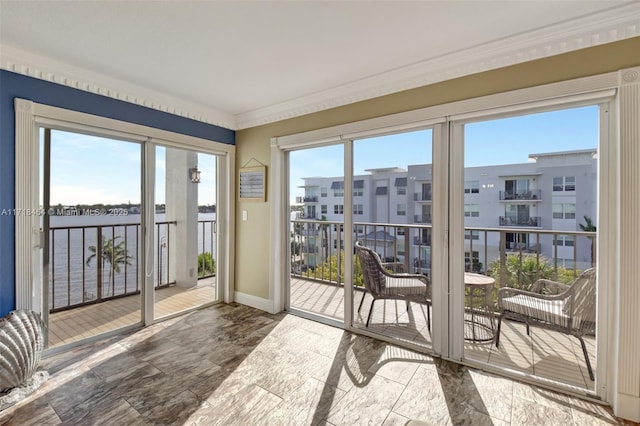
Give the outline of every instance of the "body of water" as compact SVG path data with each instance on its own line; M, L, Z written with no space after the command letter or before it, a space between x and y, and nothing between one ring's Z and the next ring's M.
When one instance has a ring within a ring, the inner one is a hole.
M137 214L109 215L50 216L49 307L55 309L102 298L134 292L140 289L142 278L142 234L140 228L141 215ZM153 244L154 282L156 286L169 283L172 278L171 263L171 239L176 237L176 224L166 223L165 214L156 214L156 236ZM210 252L215 260L217 243L215 223L216 213L200 213L198 219L198 253ZM113 252L114 261L112 266L110 260L102 260L102 275L99 277L98 264L101 256L92 256L97 251L98 237L102 235L102 252ZM110 251L111 245L116 249Z

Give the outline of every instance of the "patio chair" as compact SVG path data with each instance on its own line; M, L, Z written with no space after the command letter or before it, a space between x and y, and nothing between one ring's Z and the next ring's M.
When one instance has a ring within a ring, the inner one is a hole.
M375 301L379 299L386 299L405 300L408 309L411 301L427 305L427 324L429 332L430 330L430 308L431 302L429 298L429 282L427 277L419 274L397 273L392 273L388 270L397 271L399 263L387 264L383 264L380 259L377 253L357 242L356 245L356 253L362 268L364 285L366 290L359 305L358 312L361 310L366 292L369 292L373 296L366 324L368 328L372 313Z
M500 330L502 319L509 319L526 323L528 336L530 324L577 337L581 344L590 379L594 381L594 377L583 336L595 333L596 317L596 268L591 268L583 272L570 286L549 280L541 279L535 282L532 291L504 287L499 289L497 303L500 314L498 321L495 343L499 346Z

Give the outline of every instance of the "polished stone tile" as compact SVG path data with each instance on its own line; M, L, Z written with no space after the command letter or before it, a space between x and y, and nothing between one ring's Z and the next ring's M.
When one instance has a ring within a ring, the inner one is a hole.
M389 414L382 425L385 426L405 426L410 419L409 419L394 412L390 412Z
M45 396L60 418L64 421L72 417L75 411L87 406L100 404L105 401L116 399L117 395L113 394L112 391L115 386L112 384L108 384L100 377L91 371L87 371L61 385L49 390Z
M290 315L270 315L245 306L221 304L184 315L137 331L45 358L43 365L52 373L50 379L33 395L23 402L0 413L0 425L98 424L263 425L347 425L370 424L403 425L411 419L433 425L462 424L553 424L625 424L612 416L610 408L520 383L397 347L386 343ZM531 343L511 348L523 354L521 361L509 354L515 367L552 371L553 345L542 342L534 348ZM380 318L388 323L380 328L405 328L407 340L412 337L412 321L419 326L422 320L403 310L398 305L397 316ZM492 357L508 356L490 346L466 345L469 356ZM524 332L524 326L515 324L513 333ZM505 338L504 345L512 344Z
M404 386L400 384L379 376L374 376L365 386L352 388L337 404L331 408L327 421L333 424L338 425L375 424L382 424L398 399L404 390Z
M31 399L24 401L1 412L0 413L0 425L7 426L44 426L61 424L61 421L52 407L43 397L36 399Z
M187 418L200 407L200 402L197 396L191 392L187 390L173 396L162 403L155 406L142 414L142 418L146 423L156 425L182 425ZM128 424L124 422L120 423L116 422L115 424Z
M421 420L432 424L443 425L452 425L451 415L447 399L458 394L455 386L450 386L454 389L448 389L451 394L445 395L445 391L441 385L437 369L435 364L424 364L419 367L397 402L393 408L394 412L409 419L416 420Z
M550 407L534 403L530 401L521 399L517 397L513 399L513 408L511 420L511 425L564 425L573 424L573 419L571 411L569 407Z
M146 424L141 415L123 399L120 398L116 399L109 399L91 406L84 406L73 411L72 416L65 420L65 424L74 425L93 425L91 426L103 425L107 426L112 425L144 425Z
M464 394L463 406L468 406L477 412L487 415L494 419L498 419L507 422L511 421L513 394L513 383L511 380L480 371L471 370L466 368L459 391ZM458 415L454 415L454 422L458 419Z
M289 425L293 426L302 425L318 425L328 417L330 409L338 403L344 396L345 392L318 380L310 378L287 397L256 424L267 426L276 425Z

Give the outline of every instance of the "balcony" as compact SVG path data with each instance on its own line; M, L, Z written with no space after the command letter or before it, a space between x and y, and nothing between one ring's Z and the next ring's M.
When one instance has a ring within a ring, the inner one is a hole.
M524 218L508 216L499 216L499 226L514 227L542 227L542 222L541 217L534 217Z
M317 203L318 201L318 196L297 196L296 198L296 202L297 204L306 203Z
M421 224L431 224L432 220L432 215L428 214L430 215L418 214L420 215L414 215L414 223Z
M541 190L537 189L538 190L534 190L523 192L501 191L499 193L499 201L531 201L538 202L542 200Z
M413 201L420 202L431 202L432 200L432 194L433 193L430 192L426 193L414 193Z
M54 226L50 228L50 262L49 285L50 291L49 306L51 313L102 302L111 299L140 293L141 279L141 255L140 224L134 223L74 226ZM175 236L175 222L163 221L155 223L157 237L153 248L156 266L156 272L153 278L156 289L168 287L175 284L171 259L173 255L171 241ZM205 253L209 253L209 259L215 255L216 220L198 220L197 225L198 245L199 277L204 278L216 275Z
M431 239L430 237L422 236L417 236L413 237L413 244L415 245L419 245L430 246L431 244Z

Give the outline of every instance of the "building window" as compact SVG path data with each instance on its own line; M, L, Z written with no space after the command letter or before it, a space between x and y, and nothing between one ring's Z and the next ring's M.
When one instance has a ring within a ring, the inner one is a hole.
M397 236L404 236L405 234L405 228L401 227L399 228L397 228Z
M480 185L478 180L467 180L469 181L465 181L464 186L465 184L465 188L464 190L465 194L479 193L479 189Z
M344 206L342 205L334 205L334 214L340 214L340 215L344 213Z
M465 204L464 207L464 213L465 217L479 217L479 205L475 204Z
M575 210L576 208L575 204L562 204L558 203L552 205L553 219L575 219L576 214Z
M477 231L465 230L465 240L479 240L479 231Z
M334 239L333 242L333 248L335 249L339 248L337 246L337 239ZM344 241L342 240L340 240L340 249L344 249Z
M559 177L553 177L553 192L571 191L575 191L575 176L563 176Z
M555 244L558 246L566 246L573 247L575 243L575 237L572 235L558 235L555 240Z
M563 267L567 269L573 269L575 264L574 260L573 259L569 259L561 258L558 257L557 259L557 263L558 267Z
M397 215L400 216L406 216L406 204L398 204L397 207Z
M398 241L397 244L397 254L400 256L404 256L405 254L405 252L404 241Z
M388 193L388 187L384 186L379 186L381 187L377 187L376 190L375 195L387 195Z
M397 187L397 195L406 195L406 187L402 186L404 187Z
M362 215L363 213L363 204L354 204L353 207L353 214L356 215Z
M343 188L333 189L333 196L336 197L340 197L344 196L344 190Z
M335 232L339 231L338 230L337 224L334 224L333 227L333 231ZM344 228L343 229L343 224L340 224L340 232L343 232Z
M321 197L327 197L327 188L325 187L326 188L321 188Z
M354 180L353 183L353 196L363 196L364 194L364 180Z
M321 205L321 214L327 214L327 205Z
M359 234L363 234L364 232L364 225L356 225L355 230L356 228L356 233Z

